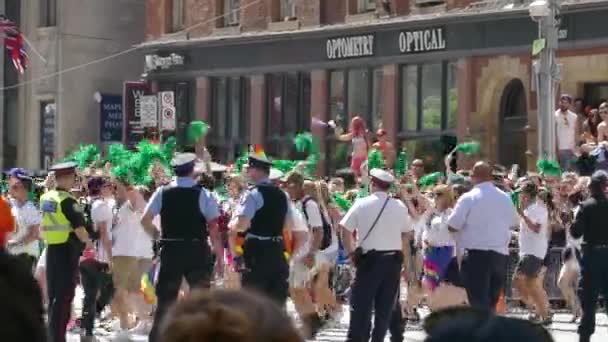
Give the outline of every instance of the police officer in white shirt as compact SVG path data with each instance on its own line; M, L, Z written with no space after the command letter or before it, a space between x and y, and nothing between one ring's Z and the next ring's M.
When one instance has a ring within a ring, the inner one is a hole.
M411 220L407 209L403 203L390 197L389 190L394 178L390 173L379 169L374 169L370 171L371 179L371 195L356 202L344 217L340 223L345 230L343 237L345 247L357 267L355 280L352 286L351 313L347 341L368 341L371 315L373 310L375 318L371 341L383 341L387 331L392 312L398 299L397 295L400 284L400 276L403 260L403 247L408 244L411 237ZM357 249L354 248L351 233L356 230L358 235Z
M511 236L511 228L519 225L519 218L509 195L500 190L493 184L492 169L487 162L477 162L473 169L472 180L475 185L473 189L461 196L448 220L449 231L457 232L456 237L462 255L461 278L466 289L471 306L489 310L494 310L500 294L506 284L508 255L508 246Z

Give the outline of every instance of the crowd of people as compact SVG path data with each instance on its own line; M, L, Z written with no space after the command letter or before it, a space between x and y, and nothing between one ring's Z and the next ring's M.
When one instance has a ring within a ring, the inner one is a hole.
M17 289L13 280L1 275L3 284L22 294L9 301L27 322L42 323L45 303L49 340L65 341L67 329L81 333L84 342L94 340L97 319L122 336L148 333L151 341L297 341L314 338L328 323L339 318L345 303L351 307L348 341L383 341L388 332L392 341L402 341L406 324L419 322L418 307L426 304L434 313L428 319L444 323L425 325L430 341L441 341L457 309L468 323L452 327L452 333L469 334L461 327L496 319L495 324L511 324L491 316L510 283L536 325L520 326L541 341L552 340L546 332L535 327L552 325L552 315L544 283L551 247L564 250L558 285L575 321L580 320L580 341L588 341L594 332L598 293L608 297L608 268L602 260L608 256L608 232L601 227L608 218L608 174L602 171L608 132L593 110L584 125L570 110L572 98L562 95L557 117L558 161L540 160L537 173L478 161L470 168L454 168L456 158L472 162L480 146L475 141L461 144L445 157L445 171L428 173L422 159L409 161L386 140L386 132L380 129L373 145L363 121L355 116L347 134L328 123L338 140L353 142L351 170L326 178L316 178L309 168L315 157L301 163L275 163L257 146L228 168L191 153L166 152L165 146L139 145L137 153L115 148L104 164L87 152L88 157L55 165L42 183L25 170L17 168L5 173L7 195L0 200L0 247L9 254L0 265L9 270L11 262L30 273L32 282L15 268L8 272L25 284L23 289ZM4 328L9 336L30 336L25 340L42 341L47 334L35 329L21 332ZM83 289L82 317L74 317L71 307L77 285ZM290 298L303 328L297 330L282 309ZM509 254L517 250L519 261L509 283ZM31 312L14 304L27 289ZM608 122L608 104L601 104L598 114ZM405 302L399 301L402 289L407 291ZM472 306L472 312L453 307Z

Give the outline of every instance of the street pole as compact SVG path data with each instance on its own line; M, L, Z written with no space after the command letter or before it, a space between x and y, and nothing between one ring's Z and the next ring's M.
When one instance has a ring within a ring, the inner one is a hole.
M559 13L559 0L548 0L549 15L540 19L539 24L540 38L545 38L545 47L540 54L540 67L538 70L539 81L537 94L538 98L538 158L543 159L556 160L556 123L554 114L556 105L556 91L559 81L559 67L556 62L556 51L558 47L558 35L559 25L557 17Z

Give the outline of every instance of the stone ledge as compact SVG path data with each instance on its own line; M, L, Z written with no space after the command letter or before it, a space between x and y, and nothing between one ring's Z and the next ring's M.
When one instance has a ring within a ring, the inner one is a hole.
M352 23L368 21L373 20L378 18L377 12L373 11L368 11L370 12L366 12L348 15L345 18L345 22L348 23Z
M235 25L233 26L228 26L224 27L214 28L212 33L213 35L222 36L239 35L242 31L242 27L239 25Z
M278 31L289 31L298 30L301 26L301 25L299 20L290 20L288 21L287 21L270 22L268 26L268 30L277 32Z
M411 9L410 13L413 14L436 14L443 13L447 12L447 7L445 3L441 3L443 4L436 4L438 5L420 7L418 6L413 6Z

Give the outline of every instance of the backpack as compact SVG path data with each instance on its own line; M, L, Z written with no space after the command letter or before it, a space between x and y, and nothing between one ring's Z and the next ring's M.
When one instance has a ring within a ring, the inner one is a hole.
M85 225L84 227L92 241L94 242L98 240L99 236L98 232L95 230L94 225L91 214L92 203L84 198L80 200L80 204L82 207L83 211L83 215L85 219Z
M332 228L325 216L322 212L320 212L322 221L323 231L323 237L320 249L323 250L327 248L331 245L332 241ZM308 223L309 217L307 213L306 208L307 203L311 200L316 203L312 197L309 197L302 202L302 209L305 217ZM321 211L320 206L319 209Z

